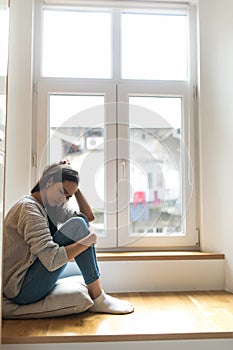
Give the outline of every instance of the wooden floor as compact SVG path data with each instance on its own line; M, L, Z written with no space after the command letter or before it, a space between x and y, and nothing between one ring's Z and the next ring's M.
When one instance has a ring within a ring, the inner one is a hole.
M224 291L220 292L189 292L143 293L111 294L129 300L135 305L135 312L127 315L117 315L95 314L87 311L81 314L55 318L31 320L3 320L2 342L6 344L31 343L59 343L82 342L148 340L192 339L219 338L233 338L233 295Z

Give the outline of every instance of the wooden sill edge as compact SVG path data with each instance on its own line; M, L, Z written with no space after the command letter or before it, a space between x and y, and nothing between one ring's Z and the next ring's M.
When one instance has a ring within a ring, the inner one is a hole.
M126 334L116 335L112 334L106 335L94 335L56 336L39 336L7 337L3 337L2 344L27 344L60 343L66 343L97 342L111 342L134 341L173 340L196 339L228 339L233 337L233 332L226 332L210 332L172 333L150 334Z
M218 253L214 253L198 251L169 251L143 252L130 251L126 252L97 252L98 261L135 261L158 260L217 260L222 260L225 258L224 254Z

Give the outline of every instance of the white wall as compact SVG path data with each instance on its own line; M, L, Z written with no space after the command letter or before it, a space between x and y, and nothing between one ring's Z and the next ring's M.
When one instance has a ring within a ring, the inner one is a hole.
M224 259L215 259L197 260L193 260L173 260L119 261L99 261L99 266L101 274L101 283L104 289L107 293L124 292L173 291L216 290L224 290L225 283L224 278ZM61 277L67 277L71 275L76 275L81 273L75 262L69 262Z
M9 55L8 82L8 108L6 156L6 210L22 195L28 193L31 180L31 161L32 125L32 45L33 5L33 0L11 0L10 11Z
M233 292L233 155L233 44L233 0L199 0L200 30L200 109L199 119L201 148L200 146L201 173L201 246L203 250L225 253L226 257L226 289Z

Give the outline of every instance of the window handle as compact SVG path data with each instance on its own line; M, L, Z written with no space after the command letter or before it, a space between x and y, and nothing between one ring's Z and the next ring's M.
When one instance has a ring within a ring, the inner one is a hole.
M124 179L125 175L126 163L125 161L124 161L121 162L122 170L122 175Z

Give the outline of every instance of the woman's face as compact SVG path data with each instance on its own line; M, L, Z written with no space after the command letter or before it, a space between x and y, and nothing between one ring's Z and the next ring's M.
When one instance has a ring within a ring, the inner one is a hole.
M53 183L55 182L51 181L47 184L46 191L46 199L49 206L54 207L62 205L66 202L67 202L70 197L77 191L78 187L76 183L75 182L67 181Z

